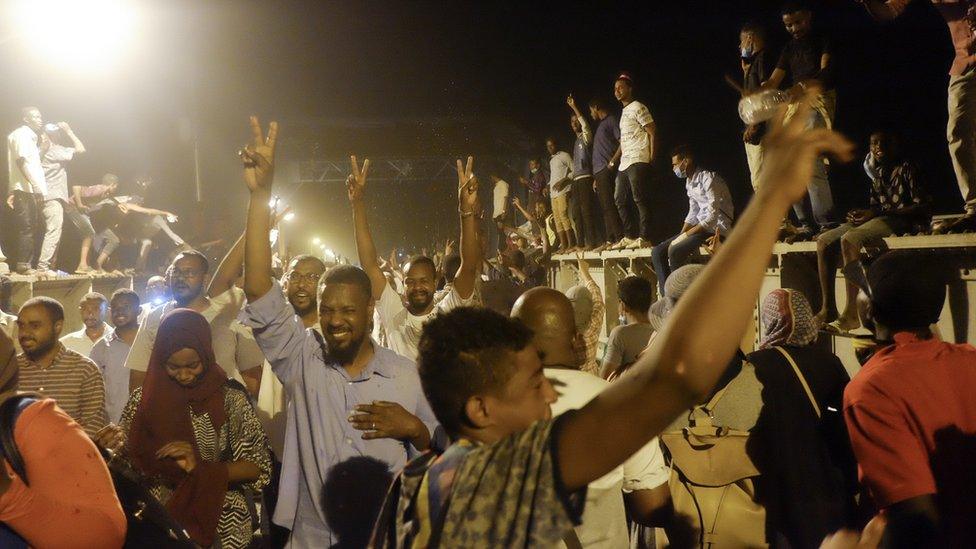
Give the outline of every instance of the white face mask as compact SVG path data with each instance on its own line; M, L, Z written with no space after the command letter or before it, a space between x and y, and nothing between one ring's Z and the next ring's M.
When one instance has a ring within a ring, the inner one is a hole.
M532 168L534 169L530 169L530 173L534 174L538 172L539 171L538 168Z
M628 324L626 316L622 313L618 316L618 323L620 326L624 326Z

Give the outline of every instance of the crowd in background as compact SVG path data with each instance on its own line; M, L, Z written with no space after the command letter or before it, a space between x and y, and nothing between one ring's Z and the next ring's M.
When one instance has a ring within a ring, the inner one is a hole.
M936 264L920 270L913 252L863 253L888 235L967 230L974 220L966 164L976 145L952 140L968 104L952 99L976 64L972 37L954 32L973 18L957 4L939 4L965 58L952 66L949 141L968 211L935 227L918 171L893 134L876 131L862 160L871 203L836 218L826 162L852 162L857 147L830 128L834 103L829 42L817 32L808 6L790 3L781 12L791 39L775 64L767 66L761 27L741 28L742 93L762 93L793 81L774 116L742 133L756 195L742 212L734 212L726 183L684 144L670 151L671 173L685 182L689 212L675 237L651 243L649 188L660 183L653 116L635 97L634 78L622 72L612 85L622 113L594 98L587 118L570 95L573 155L548 138L549 164L530 160L524 204L493 167L457 160L457 237L405 258L377 250L368 216L370 160L352 156L346 187L358 257L354 265L309 254L283 258L272 243L280 215L272 199L279 125L250 118L250 142L238 152L249 197L242 234L216 266L170 231L167 212L144 206L145 179L125 196L111 174L99 186L67 188L64 164L86 149L67 124L45 127L38 109L24 109L24 125L10 134L11 207L20 223L12 260L17 275L58 276L53 270L64 215L88 237L77 272L103 271L121 241L137 243L141 260L160 231L172 238L175 253L163 276L150 278L142 295L130 289L84 295L77 304L35 296L0 318L0 544L4 547L428 547L564 546L569 547L966 547L969 519L976 514L974 491L976 348L943 341L936 329L952 272ZM757 348L742 347L775 241L815 238L823 306L816 312L803 292L784 288L762 295ZM616 284L618 322L606 322L607 303L584 252L649 248L654 271L625 272ZM861 327L860 369L853 378L841 360L817 342L823 332L844 332ZM549 284L554 253L574 253L578 283L562 293ZM842 260L848 288L844 312L833 301L834 272ZM873 14L896 17L906 2L866 2ZM66 334L65 307L77 307L84 327ZM0 283L0 308L9 312L11 280ZM491 183L491 204L482 203L480 182ZM613 325L604 346L600 328Z

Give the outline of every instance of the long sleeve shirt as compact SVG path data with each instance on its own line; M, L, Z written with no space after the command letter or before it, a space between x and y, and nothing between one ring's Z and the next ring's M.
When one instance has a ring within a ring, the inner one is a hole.
M686 179L686 190L689 200L689 211L685 219L685 223L691 225L700 225L708 232L713 233L716 229L724 236L731 228L734 210L730 193L724 179L714 172L700 169Z
M586 346L586 354L585 358L582 362L582 370L593 374L599 376L600 367L596 359L597 347L599 343L599 336L605 313L605 305L601 290L594 280L589 279L584 282L586 289L591 293L592 307L590 319L586 329L583 335Z
M373 343L374 355L361 374L353 379L339 363L327 358L325 341L311 329L306 329L286 299L276 280L268 293L247 305L239 319L253 329L256 339L281 383L290 402L287 420L278 503L273 522L291 529L291 547L332 547L340 541L329 527L323 510L326 500L343 505L344 494L325 494L323 489L334 468L344 465L351 467L366 457L386 464L392 476L406 465L408 459L420 453L408 443L391 439L364 440L361 432L354 429L348 419L358 405L380 400L398 403L425 424L433 437L437 422L423 394L414 362Z

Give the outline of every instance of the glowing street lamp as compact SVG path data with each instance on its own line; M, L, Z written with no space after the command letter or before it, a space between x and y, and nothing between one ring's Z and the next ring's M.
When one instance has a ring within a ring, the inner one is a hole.
M314 237L312 240L312 244L316 246L320 246L322 243L321 239L318 237Z
M283 221L287 221L285 222L292 221L295 217L295 213L293 212L289 212L283 217Z

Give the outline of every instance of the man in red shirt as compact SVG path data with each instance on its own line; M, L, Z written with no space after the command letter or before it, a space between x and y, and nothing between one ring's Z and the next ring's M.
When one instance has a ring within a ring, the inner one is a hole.
M887 535L896 547L959 547L971 544L971 522L976 514L976 400L976 347L943 342L928 327L937 321L943 307L947 277L935 270L918 270L918 257L908 252L891 252L876 260L868 269L866 293L870 294L869 322L874 324L877 340L894 342L875 354L846 388L844 395L844 413L855 456L858 460L861 480L888 518Z

